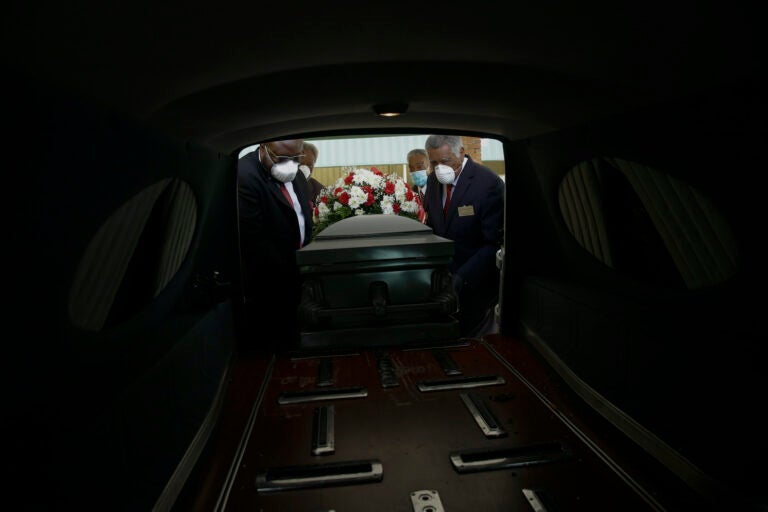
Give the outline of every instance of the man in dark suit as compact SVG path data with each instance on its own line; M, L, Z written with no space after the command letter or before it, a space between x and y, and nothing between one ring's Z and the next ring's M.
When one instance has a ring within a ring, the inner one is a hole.
M481 336L493 330L493 308L498 299L499 283L499 271L496 265L496 253L503 243L504 187L503 181L490 169L473 161L465 152L460 136L430 135L425 142L433 172L428 177L425 204L427 212L427 223L435 234L454 241L454 255L450 268L454 278L454 287L459 297L459 323L462 336Z
M303 152L305 156L301 160L300 170L303 172L308 184L310 202L313 209L316 205L315 202L317 197L321 192L324 187L319 181L312 176L319 152L317 146L309 142L305 142Z
M300 275L295 253L300 247L309 243L312 230L312 216L307 183L303 173L298 170L300 160L303 156L303 140L281 140L261 144L257 150L242 157L238 163L238 208L245 310L245 322L250 345L284 346L297 344L299 337L297 314L300 297Z

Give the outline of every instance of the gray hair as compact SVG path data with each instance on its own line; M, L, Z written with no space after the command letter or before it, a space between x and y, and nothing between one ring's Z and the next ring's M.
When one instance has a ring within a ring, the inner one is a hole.
M415 148L408 152L406 158L407 160L414 156L418 155L423 156L427 158L427 162L429 160L429 156L427 151L428 150L419 148Z
M307 150L311 151L314 155L317 160L318 154L318 150L317 146L310 142L304 142L303 146L303 150L305 151Z
M463 145L461 136L445 135L430 135L425 142L425 149L438 149L446 145L448 145L454 155L458 158Z

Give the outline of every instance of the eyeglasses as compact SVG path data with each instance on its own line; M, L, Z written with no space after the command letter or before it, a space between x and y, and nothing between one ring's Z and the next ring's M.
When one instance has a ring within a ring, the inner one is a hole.
M266 151L269 158L275 163L280 163L288 161L293 161L300 164L300 160L306 155L305 154L301 154L293 156L275 155L277 154L273 153L267 145L263 145Z

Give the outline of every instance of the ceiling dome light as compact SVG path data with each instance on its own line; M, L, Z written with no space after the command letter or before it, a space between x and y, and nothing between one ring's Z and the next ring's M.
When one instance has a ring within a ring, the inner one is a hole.
M394 102L390 103L386 103L378 104L373 106L373 110L378 116L383 117L396 117L405 114L408 108L408 104L401 102Z

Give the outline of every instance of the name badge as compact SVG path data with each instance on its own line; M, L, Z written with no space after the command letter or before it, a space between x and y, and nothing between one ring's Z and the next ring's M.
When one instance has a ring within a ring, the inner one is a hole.
M474 209L472 205L468 205L464 206L460 206L458 209L458 214L460 217L467 216L473 216L474 214Z

